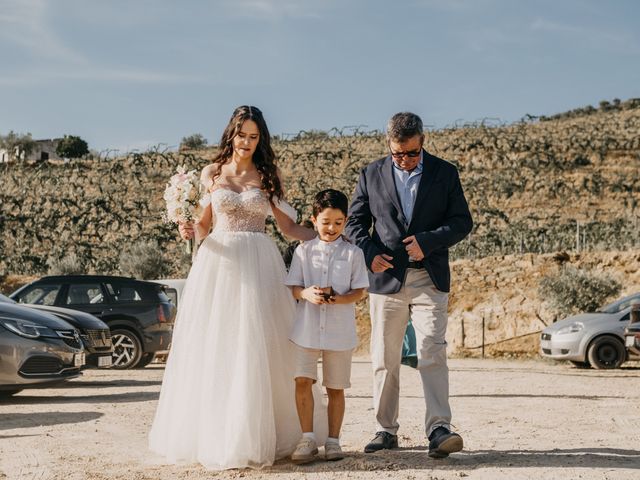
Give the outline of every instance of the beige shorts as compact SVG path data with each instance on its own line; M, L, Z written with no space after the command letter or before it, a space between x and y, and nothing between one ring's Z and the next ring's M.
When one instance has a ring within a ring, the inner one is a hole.
M337 389L345 389L350 387L351 362L353 350L336 351L326 350L320 350L305 348L295 344L296 352L296 361L295 378L301 377L313 379L315 384L318 378L318 361L321 356L322 358L323 380L322 385L328 388Z

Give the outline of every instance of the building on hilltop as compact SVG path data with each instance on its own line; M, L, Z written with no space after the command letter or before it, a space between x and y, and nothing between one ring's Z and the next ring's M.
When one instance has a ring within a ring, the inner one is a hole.
M65 160L56 154L56 149L59 143L63 139L59 138L54 139L47 139L35 140L35 145L31 153L25 157L24 153L18 155L18 151L17 147L14 157L15 160L25 161L37 161L60 160ZM5 163L11 160L9 153L6 149L0 149L0 163Z

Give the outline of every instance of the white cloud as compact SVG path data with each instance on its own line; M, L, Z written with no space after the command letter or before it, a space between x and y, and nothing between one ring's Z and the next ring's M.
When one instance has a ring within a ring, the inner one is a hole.
M572 34L582 34L585 32L586 28L573 25L562 24L557 22L553 22L546 19L540 18L536 18L531 24L531 29L534 30L545 31L558 32Z
M206 83L207 79L200 77L162 71L145 70L134 67L102 66L87 58L79 52L68 46L56 35L54 26L48 22L47 8L51 3L44 0L0 0L0 39L6 45L11 45L13 50L19 49L14 58L19 59L19 67L0 70L0 87L27 87L38 86L61 80L84 80L141 84L187 84Z
M209 83L213 80L202 77L160 72L131 69L86 68L78 69L66 69L60 70L50 69L46 70L40 69L36 71L23 71L17 74L0 74L0 86L9 87L30 87L47 84L57 81L89 80L96 82L118 82L138 84L152 84L156 85L163 84L167 85L176 84L200 84Z
M594 27L581 26L551 21L544 18L537 18L530 24L530 29L535 32L538 32L562 35L568 37L572 37L591 47L618 52L631 53L638 53L640 48L634 35L623 30L617 30L617 31L598 29Z
M473 30L465 34L469 48L474 51L479 53L494 52L499 47L506 45L510 45L519 44L521 40L517 36L510 35L497 29L481 28L483 29Z
M230 0L225 2L224 6L232 15L256 19L271 20L276 20L284 18L321 18L322 15L319 7L326 8L335 2L326 0L321 2L314 1L288 0Z
M47 2L43 0L0 0L0 37L3 37L15 46L23 49L29 54L34 57L58 61L81 64L86 62L85 58L73 49L63 43L55 34L51 25L47 24Z
M416 5L434 9L434 10L451 11L457 12L482 10L488 8L490 3L494 3L494 0L415 0Z

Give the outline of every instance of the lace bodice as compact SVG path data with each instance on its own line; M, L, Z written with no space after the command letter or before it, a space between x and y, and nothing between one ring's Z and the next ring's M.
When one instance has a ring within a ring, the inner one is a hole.
M225 188L218 188L210 194L211 205L216 218L215 230L220 231L243 232L264 232L265 228L265 221L270 211L270 204L264 192L258 188L254 188L238 193Z

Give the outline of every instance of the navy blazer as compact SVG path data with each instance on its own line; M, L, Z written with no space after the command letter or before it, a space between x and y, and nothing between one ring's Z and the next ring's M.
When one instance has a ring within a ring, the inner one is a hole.
M456 167L450 163L423 151L423 170L411 219L405 219L395 185L392 157L388 156L372 163L362 169L349 210L349 218L345 229L347 237L364 251L366 262L369 269L370 292L384 294L397 293L403 285L409 258L402 240L409 236L415 236L425 256L422 263L437 289L448 293L450 289L449 248L466 237L472 229L473 224ZM391 256L394 267L379 273L371 273L371 265L375 256L384 253Z

